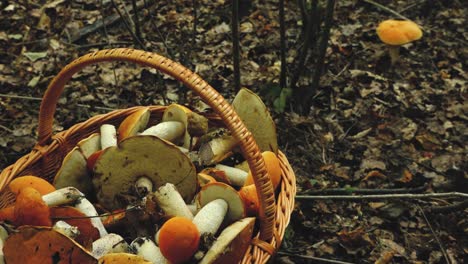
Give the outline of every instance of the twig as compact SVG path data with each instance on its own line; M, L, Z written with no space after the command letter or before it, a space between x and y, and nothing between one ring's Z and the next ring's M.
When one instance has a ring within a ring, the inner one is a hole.
M0 124L0 128L6 131L11 134L15 133L14 132L13 130L5 126L1 125Z
M364 200L385 199L416 199L435 198L439 198L443 197L448 198L457 198L461 197L464 198L468 198L468 193L452 192L446 193L435 193L413 194L408 193L404 194L397 194L363 195L297 195L295 199L302 200Z
M290 82L292 88L296 88L296 84L305 67L304 67L308 53L310 47L313 43L312 39L314 39L316 34L314 24L319 22L316 19L318 3L318 0L314 0L312 4L311 10L309 12L309 17L305 29L304 39L304 43L301 50L297 55L294 61L298 61L294 74L291 79L291 84Z
M324 25L320 42L319 47L319 51L315 69L312 81L311 86L306 92L304 96L303 101L304 110L309 109L311 103L309 99L317 89L318 87L323 68L326 54L327 46L328 48L329 35L333 20L334 9L335 5L335 0L328 0L326 8L326 13Z
M328 259L316 257L310 256L301 255L288 253L283 251L280 251L276 254L281 255L295 257L305 259L314 260L327 263L340 264L354 264L350 262L345 262L341 261Z
M118 7L114 0L111 0L112 5L118 14L122 19L123 22L128 31L132 36L132 37L136 43L141 47L139 48L145 49L144 45L141 41L135 34L131 27L124 18L123 14L122 13ZM128 18L131 20L131 17Z
M136 36L142 43L143 41L143 39L141 31L139 15L138 14L138 9L137 5L136 0L132 0L132 6L134 19L135 31Z
M36 101L42 101L42 98L33 97L16 95L2 94L0 94L0 97L15 99L29 100ZM99 110L110 111L116 110L116 109L105 107L93 106L82 104L76 104L77 106L85 108L90 108Z
M280 34L280 59L281 63L280 78L280 87L281 89L286 88L286 45L285 24L285 13L284 0L279 0L279 12Z
M422 186L410 189L406 188L383 189L371 189L349 188L335 188L307 191L303 194L312 195L328 195L351 194L383 194L414 193L421 192L425 190L428 186Z
M240 51L238 23L239 23L239 0L233 0L232 3L232 10L231 25L232 31L233 53L233 57L234 79L234 86L236 91L239 91L241 87L240 80Z
M449 264L451 263L449 259L445 249L440 240L438 236L435 232L432 226L422 208L418 205L417 206L418 208L429 227L435 239L441 250L447 264Z
M447 213L457 211L462 211L466 208L468 207L468 200L464 200L464 201L448 205L442 206L435 206L427 208L424 208L424 211L428 213Z
M392 14L396 16L401 19L407 20L411 20L410 19L391 9L385 6L375 2L371 0L363 0L363 1L376 7L378 7L377 8Z

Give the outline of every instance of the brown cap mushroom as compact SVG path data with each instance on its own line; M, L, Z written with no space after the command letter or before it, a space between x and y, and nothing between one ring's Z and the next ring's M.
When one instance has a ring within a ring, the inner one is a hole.
M407 20L386 20L381 22L377 28L377 34L382 42L388 45L391 59L393 65L398 60L399 54L399 46L412 42L421 38L423 34L419 26L415 23L411 21Z
M35 189L42 195L44 195L52 192L56 190L56 188L51 184L45 180L39 177L31 175L26 175L28 176L21 176L14 179L10 182L8 186L11 191L16 194L18 194L21 189L25 187L31 187Z
M149 121L150 116L150 112L148 107L144 107L133 113L125 118L120 125L117 131L118 141L119 142L128 137L135 135L139 132L145 129Z
M45 226L53 226L50 218L50 209L46 203L42 199L42 195L35 189L31 187L23 187L19 192L16 198L15 206L14 211L14 218L16 226L26 225Z
M166 183L173 183L185 201L190 201L196 192L197 184L196 170L193 164L187 156L178 147L171 143L155 136L147 135L139 135L137 136L129 137L121 141L118 146L105 149L95 163L93 181L98 201L109 210L113 210L123 208L130 203L128 198L138 198L136 184L140 178L145 177L152 182L152 189L156 189ZM147 190L151 192L154 190Z

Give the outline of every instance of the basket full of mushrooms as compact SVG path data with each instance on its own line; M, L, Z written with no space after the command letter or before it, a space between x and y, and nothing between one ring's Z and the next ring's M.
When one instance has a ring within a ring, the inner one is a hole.
M38 131L38 142L31 152L1 172L0 181L0 260L9 263L265 263L273 256L280 245L294 206L295 186L295 175L285 155L278 149L275 125L266 107L257 95L247 89L241 89L231 104L199 76L179 64L157 54L137 50L120 48L100 51L80 57L63 68L48 86L41 104ZM66 84L74 74L89 65L108 61L124 61L154 68L180 81L197 94L216 114L199 114L177 103L166 106L139 106L95 116L64 131L54 134L52 129L57 102Z

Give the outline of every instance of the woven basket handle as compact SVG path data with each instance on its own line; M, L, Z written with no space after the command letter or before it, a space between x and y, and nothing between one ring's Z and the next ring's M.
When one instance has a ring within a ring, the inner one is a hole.
M89 65L101 62L118 61L125 61L151 67L171 76L180 81L199 95L222 119L227 127L238 141L242 151L248 163L253 176L260 204L259 216L260 224L260 238L266 241L270 241L273 236L275 213L275 200L273 187L266 170L265 163L258 147L252 135L247 129L229 103L211 86L199 76L181 65L171 60L157 54L138 50L122 48L115 49L103 50L85 55L75 60L62 69L55 77L48 86L41 104L40 110L38 134L39 134L38 145L43 146L49 143L52 138L52 127L57 103L65 85L75 73Z

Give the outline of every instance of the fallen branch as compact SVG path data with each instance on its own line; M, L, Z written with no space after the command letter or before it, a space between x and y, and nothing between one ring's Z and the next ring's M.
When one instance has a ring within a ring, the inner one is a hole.
M310 256L301 255L289 253L281 251L280 251L276 254L281 255L295 257L305 259L313 260L322 262L326 263L341 264L354 264L350 262L346 262L335 260L322 258Z
M446 193L435 193L413 194L409 193L403 194L383 194L377 195L379 194L373 195L297 195L296 198L298 200L363 200L386 199L415 199L438 198L468 198L468 193L452 192Z
M344 195L349 194L347 195L356 194L396 194L401 193L399 194L412 193L423 192L427 187L426 185L414 188L405 188L383 189L374 189L348 188L334 188L318 190L307 191L302 194L307 195L338 195L342 194Z
M466 208L468 207L468 200L464 200L464 201L448 205L442 206L436 206L425 208L424 211L428 213L446 213L458 211L462 211Z
M406 20L410 20L410 19L391 9L383 5L378 3L371 0L363 0L363 1L376 7L378 7L377 8L392 14L396 16L401 19Z
M447 264L449 264L451 263L448 257L446 250L440 240L438 235L435 232L430 222L426 216L423 209L418 205L417 206L418 208L426 222L438 245L440 249L441 250Z

